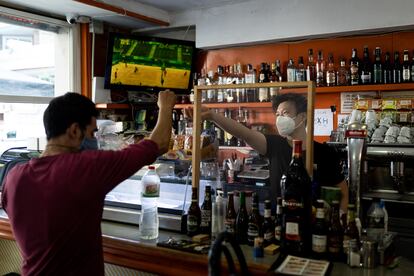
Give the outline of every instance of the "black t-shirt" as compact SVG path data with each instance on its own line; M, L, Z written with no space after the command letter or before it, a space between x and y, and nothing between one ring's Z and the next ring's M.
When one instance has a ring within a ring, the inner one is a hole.
M280 180L282 176L287 170L292 158L292 148L289 144L286 138L284 138L278 135L266 135L267 149L266 155L269 159L270 163L270 176L271 194L268 198L273 200L281 194L280 189ZM327 145L316 142L314 142L314 164L316 164L317 170L314 176L315 182L319 186L335 186L344 180L340 164L340 159L337 153Z

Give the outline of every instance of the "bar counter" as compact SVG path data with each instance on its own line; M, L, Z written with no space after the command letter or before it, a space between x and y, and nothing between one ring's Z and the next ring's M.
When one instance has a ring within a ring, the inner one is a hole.
M155 246L155 242L140 241L138 237L138 226L105 221L101 223L103 236L103 249L105 262L138 270L163 275L208 275L208 256L184 252ZM367 276L410 275L414 270L414 262L401 257L399 266L394 269L390 269L380 266L374 269L351 268L345 264L339 263L334 263L333 268L330 275L337 276L345 276L349 275L356 276ZM252 258L252 247L243 244L242 248L249 268L249 272L253 275L269 275L268 271L271 265L276 260L277 255L260 258ZM13 236L10 225L7 219L7 215L0 208L0 239L6 239L13 240ZM177 233L160 230L159 241L167 240L170 236L177 239L185 239L189 237ZM225 261L223 256L222 268L227 271Z

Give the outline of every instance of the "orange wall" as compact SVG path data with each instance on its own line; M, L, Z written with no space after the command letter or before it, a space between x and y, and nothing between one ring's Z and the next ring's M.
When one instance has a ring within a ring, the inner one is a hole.
M324 59L327 59L329 53L333 53L335 64L338 64L341 56L349 60L352 48L358 49L358 57L362 59L363 46L368 45L370 52L370 57L373 62L374 57L373 51L377 46L381 47L383 60L384 58L384 53L389 51L393 58L393 52L398 50L402 60L402 51L407 48L410 52L410 60L414 49L414 32L399 32L393 33L365 36L356 36L326 39L310 40L286 43L276 43L212 50L204 52L200 55L198 67L215 71L218 65L226 65L240 62L244 65L250 63L258 70L261 62L273 62L277 59L281 60L284 77L286 81L286 66L289 58L294 58L296 65L299 56L303 56L306 64L308 48L312 48L314 52L314 58L316 58L318 50L323 50ZM317 94L314 108L328 108L332 105L337 105L337 113L340 113L340 93ZM257 115L262 122L274 124L274 116L270 111L264 114ZM328 140L327 136L315 137L315 140L322 142ZM334 128L336 128L337 124L336 114L334 117Z

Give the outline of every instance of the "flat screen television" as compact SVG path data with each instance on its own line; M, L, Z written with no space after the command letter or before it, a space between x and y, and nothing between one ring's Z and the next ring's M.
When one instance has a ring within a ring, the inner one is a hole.
M107 62L105 78L105 89L134 90L150 92L156 92L167 89L172 90L177 93L188 93L191 88L195 54L196 51L194 42L160 38L111 33L109 36Z

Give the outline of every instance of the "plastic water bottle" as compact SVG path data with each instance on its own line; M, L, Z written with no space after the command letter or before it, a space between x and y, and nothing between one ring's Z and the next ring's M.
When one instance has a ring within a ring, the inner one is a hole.
M159 229L158 206L158 201L160 189L160 179L155 170L155 166L149 166L147 173L143 176L141 181L142 185L141 200L141 214L139 224L139 235L141 239L154 239L158 238Z
M385 207L385 203L384 200L381 199L380 204L380 209L381 207L384 213L384 231L386 235L388 232L388 213Z
M385 214L383 208L380 207L380 203L378 201L374 201L371 205L369 211L368 210L367 232L367 236L371 239L378 242L382 240L384 235L385 229L385 224L384 222L385 218Z

